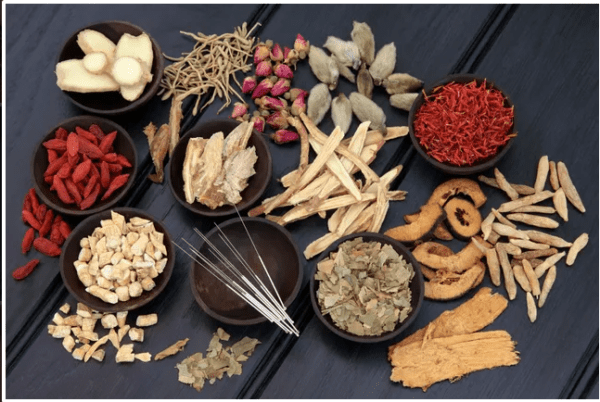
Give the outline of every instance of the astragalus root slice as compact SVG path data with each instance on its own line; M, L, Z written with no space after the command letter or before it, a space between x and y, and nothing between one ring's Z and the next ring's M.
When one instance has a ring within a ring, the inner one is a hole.
M498 209L499 212L510 212L516 209L521 207L539 203L553 196L553 192L546 190L539 193L524 197L508 202L502 204Z
M589 237L587 233L582 233L573 243L569 250L567 254L566 263L569 266L573 265L578 254L588 243Z
M529 214L519 213L512 213L507 215L507 218L510 220L524 223L533 226L552 229L557 228L560 224L558 222L550 218L546 217Z
M496 367L516 365L519 361L519 357L515 349L515 343L506 331L489 331L431 339L426 336L422 343L413 343L395 350L392 356L392 363L393 367L390 379L396 382L401 382L404 386L414 388L421 388L425 391L434 383L445 380L454 380L472 372Z
M584 213L586 210L584 206L580 196L575 187L571 179L566 166L563 162L557 162L557 171L558 177L560 184L563 189L567 199L581 212Z

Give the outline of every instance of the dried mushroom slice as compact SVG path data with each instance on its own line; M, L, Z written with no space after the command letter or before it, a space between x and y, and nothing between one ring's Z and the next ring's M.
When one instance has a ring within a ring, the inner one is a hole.
M411 243L416 241L425 239L432 236L434 230L441 221L445 218L445 214L440 205L435 203L425 205L421 208L418 219L410 224L395 227L386 231L384 234L401 242Z
M453 198L448 201L444 207L446 214L448 226L452 233L457 237L461 239L467 239L479 233L481 229L482 218L478 209L470 202L464 199L458 198Z
M442 206L452 197L458 194L462 194L468 196L474 203L475 207L479 208L486 202L487 198L477 183L471 179L461 178L449 180L439 185L434 191L427 202L428 204L435 203Z

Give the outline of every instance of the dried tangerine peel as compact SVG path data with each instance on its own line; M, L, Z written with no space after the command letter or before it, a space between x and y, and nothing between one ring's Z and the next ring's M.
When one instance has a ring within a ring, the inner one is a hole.
M471 179L461 178L449 180L441 184L435 189L427 202L428 204L435 203L442 206L452 197L458 194L462 194L468 196L474 203L475 207L479 208L486 202L487 198L477 183Z
M478 262L482 258L484 254L472 241L459 252L451 256L445 257L429 253L427 247L423 247L423 244L416 247L413 251L413 255L417 261L433 269L444 269L456 272L462 272L470 268Z
M441 221L445 218L445 214L440 205L433 203L422 206L419 214L419 218L413 222L408 224L395 227L386 231L384 234L401 242L414 242L418 240L422 240L432 235L434 230Z
M477 263L463 273L459 274L445 271L445 275L440 276L439 280L435 279L425 283L424 290L425 288L425 298L433 300L439 300L443 301L452 300L461 297L474 287L475 287L477 282L481 282L485 271L483 264ZM455 274L449 278L450 274Z

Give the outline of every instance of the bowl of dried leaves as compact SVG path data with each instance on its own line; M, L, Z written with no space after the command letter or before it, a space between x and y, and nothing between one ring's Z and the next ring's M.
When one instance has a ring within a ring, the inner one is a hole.
M410 110L408 119L409 133L412 142L418 153L429 163L446 174L461 175L468 175L482 172L496 165L501 158L507 153L516 136L514 106L508 96L494 83L485 78L469 74L457 74L448 76L441 80L426 86L414 102Z
M174 196L181 205L198 215L210 217L219 217L235 214L236 208L240 211L247 209L259 200L270 183L272 172L272 160L268 144L264 137L253 129L252 123L232 120L214 120L199 125L188 131L179 141L173 152L169 164L169 185Z
M338 240L322 253L313 268L310 280L310 295L313 308L318 318L327 328L340 337L356 342L365 343L375 343L395 338L413 322L419 312L424 296L424 282L418 263L406 247L387 236L378 233L364 232L346 236Z
M136 149L132 139L123 127L105 118L84 115L68 119L49 130L36 147L31 162L31 171L36 192L43 202L59 213L74 216L88 216L113 207L123 199L133 184L138 165Z
M175 256L174 248L169 234L163 223L142 210L131 208L115 208L91 216L82 221L71 233L64 245L59 264L62 279L68 291L80 302L100 312L113 312L133 310L147 304L159 295L165 288L173 271Z
M106 21L81 28L68 38L60 51L55 69L58 86L75 105L88 112L108 116L115 116L134 111L147 104L158 91L164 68L164 58L158 43L140 27L124 21Z

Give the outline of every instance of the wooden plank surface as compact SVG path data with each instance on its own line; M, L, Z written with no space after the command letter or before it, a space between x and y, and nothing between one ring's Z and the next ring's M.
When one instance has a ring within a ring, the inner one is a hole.
M32 183L28 172L22 169L7 177L7 201L7 245L6 267L7 398L220 398L253 397L276 398L538 397L577 396L594 388L576 386L577 380L597 376L598 289L597 250L590 246L580 255L576 267L561 270L551 297L533 326L527 321L522 293L492 327L508 329L518 343L523 361L516 367L472 374L457 384L442 383L431 388L426 394L390 382L385 350L390 343L366 346L344 341L331 334L313 316L306 286L290 309L303 333L298 340L283 335L276 327L267 324L244 327L225 326L204 314L193 299L188 281L189 258L178 252L171 283L157 300L132 314L158 312L159 324L148 329L141 349L155 353L179 338L191 338L183 354L159 362L116 365L112 350L104 363L81 364L73 360L44 330L55 310L64 302L74 303L58 276L58 260L46 258L31 280L15 283L10 276L11 268L27 261L18 251L25 228L18 215L23 196ZM509 94L517 106L519 141L499 166L511 180L533 183L536 159L545 153L566 162L589 210L583 217L570 210L570 221L557 233L573 238L599 219L596 212L598 172L585 176L585 166L597 163L598 56L598 7L490 6L368 6L364 5L204 6L183 5L138 7L8 5L7 10L7 60L24 60L7 64L7 97L7 167L29 158L37 141L32 141L61 120L80 113L56 88L52 72L56 51L71 32L88 23L110 19L128 20L144 28L158 41L164 53L174 55L190 49L192 42L183 38L178 30L226 33L244 21L261 21L260 36L290 46L298 32L320 47L329 34L348 40L353 20L370 22L378 46L394 41L398 50L397 71L407 72L429 82L452 72L471 71L491 77ZM175 364L190 354L205 349L213 332L221 325L235 340L247 335L263 342L244 366L243 374L207 387L200 393L176 381ZM407 164L399 188L410 192L406 201L393 203L382 230L398 224L402 214L416 210L444 177L419 160L406 137L386 144L373 166L378 174L401 162ZM174 239L193 237L192 226L208 231L214 222L198 218L177 204L167 185L151 185L143 177L152 171L149 157L140 158L140 177L125 204L143 209L164 222ZM158 124L167 120L168 104L156 99L140 115L117 120L133 135L139 155L147 155L147 142L140 130L151 120ZM266 196L282 191L276 179L298 166L298 145L279 146L270 143L274 161L272 182ZM325 221L315 217L288 226L300 250L326 231ZM426 303L412 329L419 328L456 303ZM407 114L390 107L383 92L375 92L375 100L386 110L389 125L406 125ZM294 86L309 89L317 82L305 62L296 72ZM183 129L227 114L217 115L218 101L197 118L185 117ZM496 190L484 189L489 198L484 210L505 200ZM597 224L589 228L591 246L598 243ZM349 94L354 88L341 78L338 91ZM590 145L573 149L572 137ZM31 74L41 76L35 86L26 82ZM326 132L333 130L333 124L326 120L320 127ZM537 388L524 389L525 384L542 382ZM545 367L532 366L541 358ZM548 136L552 141L531 141ZM307 274L312 264L306 263L304 269ZM567 363L557 369L556 361ZM176 14L178 19L161 17ZM160 381L160 387L147 386Z

